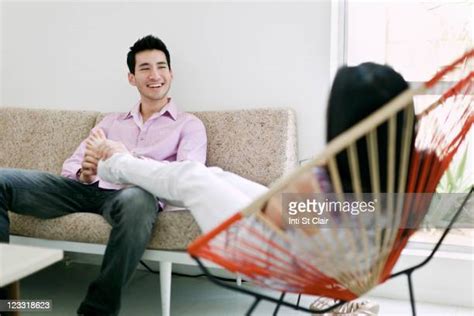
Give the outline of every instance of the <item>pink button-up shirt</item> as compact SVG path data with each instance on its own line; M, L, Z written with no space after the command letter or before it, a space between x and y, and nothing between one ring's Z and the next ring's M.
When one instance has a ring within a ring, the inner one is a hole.
M144 124L139 110L140 104L135 105L129 113L116 113L107 115L94 129L101 128L109 139L123 143L133 155L160 161L176 161L191 160L205 163L207 146L207 139L204 125L197 117L191 114L179 111L171 99L166 106L158 113L153 114ZM61 175L73 179L77 180L77 173L81 166L85 151L85 142L83 141L71 157L64 162ZM97 177L96 181L99 181L99 187L107 189L120 189L122 186L107 182Z

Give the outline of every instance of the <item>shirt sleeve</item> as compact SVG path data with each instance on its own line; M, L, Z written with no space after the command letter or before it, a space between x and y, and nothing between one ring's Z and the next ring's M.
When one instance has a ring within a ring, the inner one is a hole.
M70 179L77 180L77 174L81 166L85 152L86 145L84 140L83 140L72 155L72 156L65 160L62 167L61 175ZM91 132L96 130L100 127L104 132L106 136L110 127L114 119L114 115L112 114L107 116L92 129Z
M180 141L178 147L176 160L181 161L188 160L200 162L204 164L206 162L207 146L207 137L206 130L204 125L197 117L193 117L193 119L186 123L182 131Z

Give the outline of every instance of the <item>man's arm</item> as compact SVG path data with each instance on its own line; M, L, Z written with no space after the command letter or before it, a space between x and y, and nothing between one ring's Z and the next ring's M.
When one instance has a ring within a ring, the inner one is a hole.
M86 148L86 144L84 139L80 144L71 157L65 160L63 164L61 175L65 177L87 183L92 183L96 181L97 167L97 161L94 157L85 155ZM113 120L115 115L112 114L105 117L97 126L92 129L91 133L98 129L102 129L106 135L107 134L108 128Z
M96 181L95 177L97 172L96 168L98 161L94 157L85 155L85 143L83 140L71 157L68 158L63 164L61 175L68 178L82 182L87 183L92 183Z
M203 123L196 117L195 117L187 123L184 127L182 131L180 141L178 145L177 155L176 160L181 161L187 160L196 161L204 164L206 162L207 146L207 136L205 127Z

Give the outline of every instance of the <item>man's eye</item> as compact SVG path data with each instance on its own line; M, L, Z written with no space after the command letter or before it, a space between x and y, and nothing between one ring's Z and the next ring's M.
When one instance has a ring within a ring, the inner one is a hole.
M162 69L167 69L167 67L165 66L160 66L157 68Z
M140 68L140 70L143 70L141 71L145 70L149 70L149 68Z

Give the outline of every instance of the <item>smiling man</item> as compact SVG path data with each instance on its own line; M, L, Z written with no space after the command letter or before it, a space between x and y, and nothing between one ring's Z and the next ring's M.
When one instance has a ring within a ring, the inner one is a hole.
M122 288L128 282L137 266L147 246L160 205L154 196L139 187L125 187L107 182L97 176L97 160L93 157L85 154L85 142L82 142L70 158L64 162L61 176L31 170L9 169L0 169L0 242L9 242L9 230L8 209L14 212L44 218L53 218L77 212L88 212L100 214L113 226L104 256L100 274L90 285L86 296L78 310L78 315L117 315L120 309ZM206 158L207 140L204 126L200 120L191 114L179 111L172 99L168 95L173 78L169 50L160 39L150 35L139 40L131 47L127 57L129 83L137 88L141 100L127 113L108 114L94 129L102 129L108 138L122 144L136 157L161 161L179 161L190 160L204 163Z

